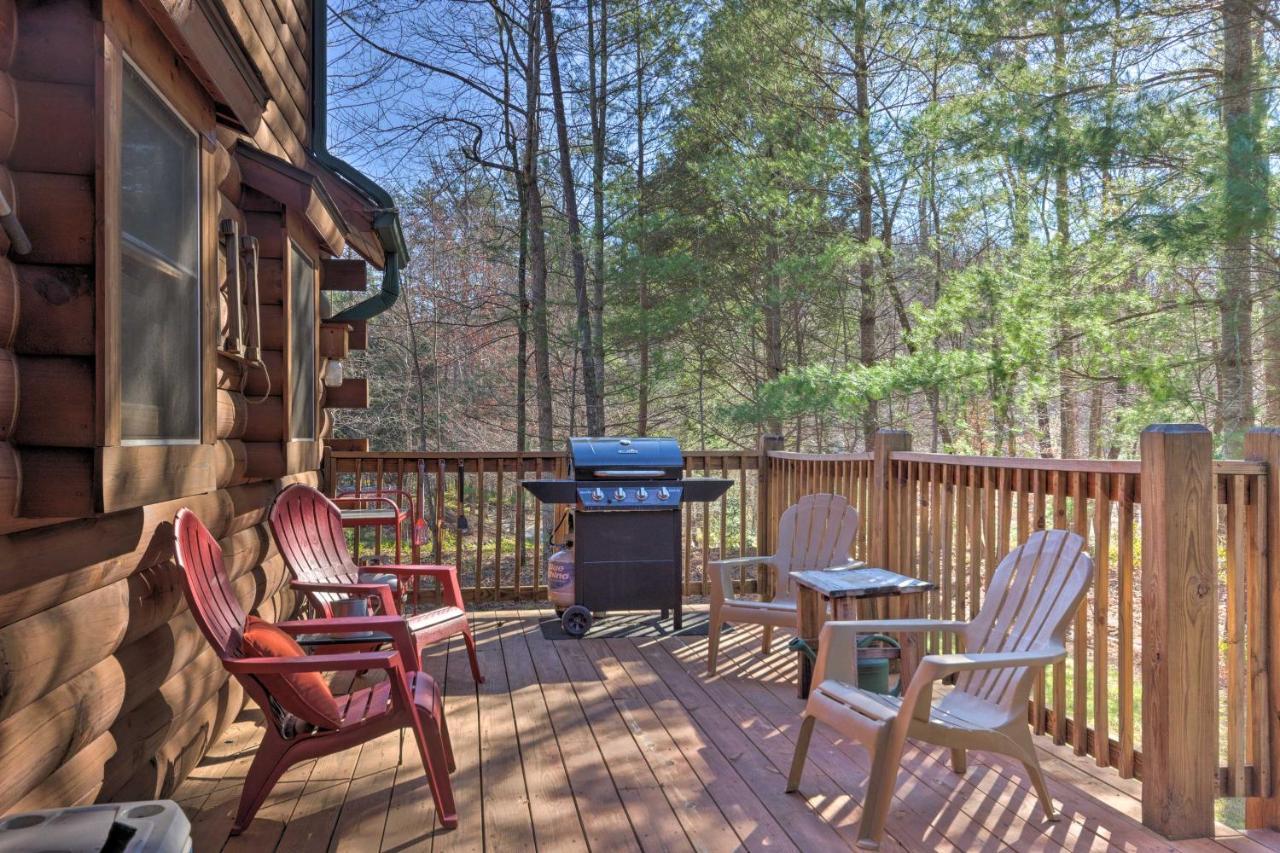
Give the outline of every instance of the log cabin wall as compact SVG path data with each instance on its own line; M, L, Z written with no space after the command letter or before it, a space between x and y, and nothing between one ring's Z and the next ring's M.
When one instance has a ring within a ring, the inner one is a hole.
M319 446L290 455L283 409L288 387L284 251L294 227L286 206L242 185L234 146L246 144L307 169L308 4L299 0L218 0L268 94L252 129L232 120L170 34L183 31L175 16L191 5L163 0L0 0L0 189L14 205L34 247L18 258L0 233L0 779L0 813L98 801L153 798L171 793L246 702L241 690L225 674L187 611L169 547L169 525L179 507L191 507L218 537L241 602L268 619L290 615L298 604L265 523L271 500L290 481L318 483ZM207 332L228 328L227 258L213 253L222 219L261 239L264 352L261 370L216 354L206 346L205 438L192 469L171 465L167 453L133 456L133 466L108 472L105 342L112 334L110 250L115 214L102 188L111 153L94 118L119 107L102 93L113 42L145 71L162 73L218 120L215 131L201 134L207 165L200 236L209 254L201 283ZM367 224L372 205L330 175L319 175L349 219L351 245L378 263ZM326 324L322 354L340 358L349 348L348 329ZM101 513L107 493L133 505Z

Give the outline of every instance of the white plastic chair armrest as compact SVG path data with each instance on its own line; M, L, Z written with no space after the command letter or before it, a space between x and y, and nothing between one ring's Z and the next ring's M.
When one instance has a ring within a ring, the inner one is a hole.
M1052 649L1034 651L944 654L928 655L922 658L915 677L933 680L938 680L953 674L970 671L1025 667L1039 667L1063 661L1066 657L1066 648L1060 647Z
M721 560L709 561L708 566L732 567L747 566L763 563L771 564L772 565L776 563L776 555L759 555L757 556L746 556L735 558L730 558Z
M711 576L713 595L718 591L722 594L722 600L729 600L734 598L733 581L731 574L727 569L752 565L775 565L775 557L771 555L760 555L726 559L708 562L708 570Z
M829 678L854 683L856 664L855 644L857 635L875 633L922 633L935 631L950 633L959 633L967 627L967 622L920 619L904 619L900 620L828 621L823 625L819 640L819 648L812 682L816 684Z
M922 659L907 689L894 724L904 736L912 718L925 720L929 717L934 683L950 675L967 671L1043 666L1065 660L1066 648L1059 647L1054 649L1023 652L1004 652L961 654L929 655Z

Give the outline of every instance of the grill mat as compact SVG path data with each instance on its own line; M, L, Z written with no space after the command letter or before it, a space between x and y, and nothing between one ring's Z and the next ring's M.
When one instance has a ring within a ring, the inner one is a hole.
M692 612L685 610L683 630L677 632L673 630L670 617L666 620L661 620L658 613L650 612L619 612L597 617L586 639L621 638L660 638L673 636L688 637L706 637L709 632L709 618L706 612ZM564 632L559 618L549 615L538 623L544 639L555 641L562 640L579 640ZM733 626L726 624L722 629L722 635L733 631Z

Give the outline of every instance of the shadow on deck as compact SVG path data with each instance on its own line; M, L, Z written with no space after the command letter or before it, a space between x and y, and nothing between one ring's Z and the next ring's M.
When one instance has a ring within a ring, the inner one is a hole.
M437 824L422 768L410 742L402 765L397 735L294 768L282 779L245 835L227 838L236 802L259 735L260 715L248 709L175 795L193 821L195 850L298 851L518 850L769 849L813 851L853 846L868 765L866 752L818 727L800 795L782 793L802 704L793 691L794 659L776 640L773 655L761 657L759 628L743 627L725 636L720 676L705 678L705 637L632 638L550 642L539 632L537 611L476 612L474 622L487 683L474 687L461 641L436 648L427 661L429 671L446 685L446 709L459 767L454 779L460 817L459 829L445 833ZM1141 826L1140 786L1044 740L1041 760L1064 817L1058 823L1045 823L1019 764L997 756L974 752L964 778L951 773L942 749L909 749L889 823L885 850L1280 850L1280 834L1235 832L1221 826L1215 839L1171 843Z

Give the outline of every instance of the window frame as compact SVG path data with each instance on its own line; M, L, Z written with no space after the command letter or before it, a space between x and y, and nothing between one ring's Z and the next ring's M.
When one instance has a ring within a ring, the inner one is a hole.
M95 172L93 188L95 220L94 238L96 435L93 457L91 496L94 513L107 513L217 490L217 356L218 294L216 225L218 188L215 104L151 20L129 3L103 3L94 89ZM190 377L199 384L198 439L124 439L122 435L121 318L122 296L120 229L120 196L124 74L127 62L197 139L197 164L199 336L198 376Z
M286 416L286 442L317 442L320 433L319 350L319 263L313 254L309 253L294 233L289 233L286 240L288 258L285 267L287 284L286 319L288 330L286 336L286 355L288 363L286 374L286 387L289 395ZM312 392L313 416L309 435L296 437L293 433L293 392L297 384L297 377L293 376L295 337L298 307L294 301L295 297L293 276L296 255L302 257L311 268L312 311L311 324L312 328L311 343Z
M283 420L281 434L285 455L285 474L293 474L319 469L321 463L325 412L321 388L321 372L319 335L321 306L320 273L322 249L303 213L290 206L285 206L283 221L282 281L288 283L283 294L284 320L284 367L286 390L283 401ZM294 342L294 303L292 281L294 247L311 264L315 312L313 318L314 419L311 438L296 438L292 436L292 390L295 380L291 355Z
M130 69L188 133L196 149L195 172L196 237L195 302L198 337L196 348L199 384L196 395L197 410L196 417L198 436L178 438L126 438L120 425L120 447L161 445L168 446L197 445L206 443L204 424L206 410L209 403L204 392L204 350L208 336L206 318L208 313L204 290L206 271L203 261L207 239L204 213L206 192L203 163L205 146L201 144L201 134L129 54L125 52L122 57L120 92L123 103L125 80ZM117 176L112 190L117 213L113 230L117 241L118 263L115 270L117 294L123 287L123 250L119 247L128 241L119 213L120 192L119 177L123 169L121 146L116 160L111 164ZM147 253L146 262L156 266L173 267L177 272L187 274L166 259ZM112 319L119 327L123 327L124 307L117 295L116 310ZM122 421L123 376L119 378L120 397L115 408ZM117 352L112 368L118 372L123 371ZM123 111L117 115L122 123ZM135 238L133 242L142 243Z

